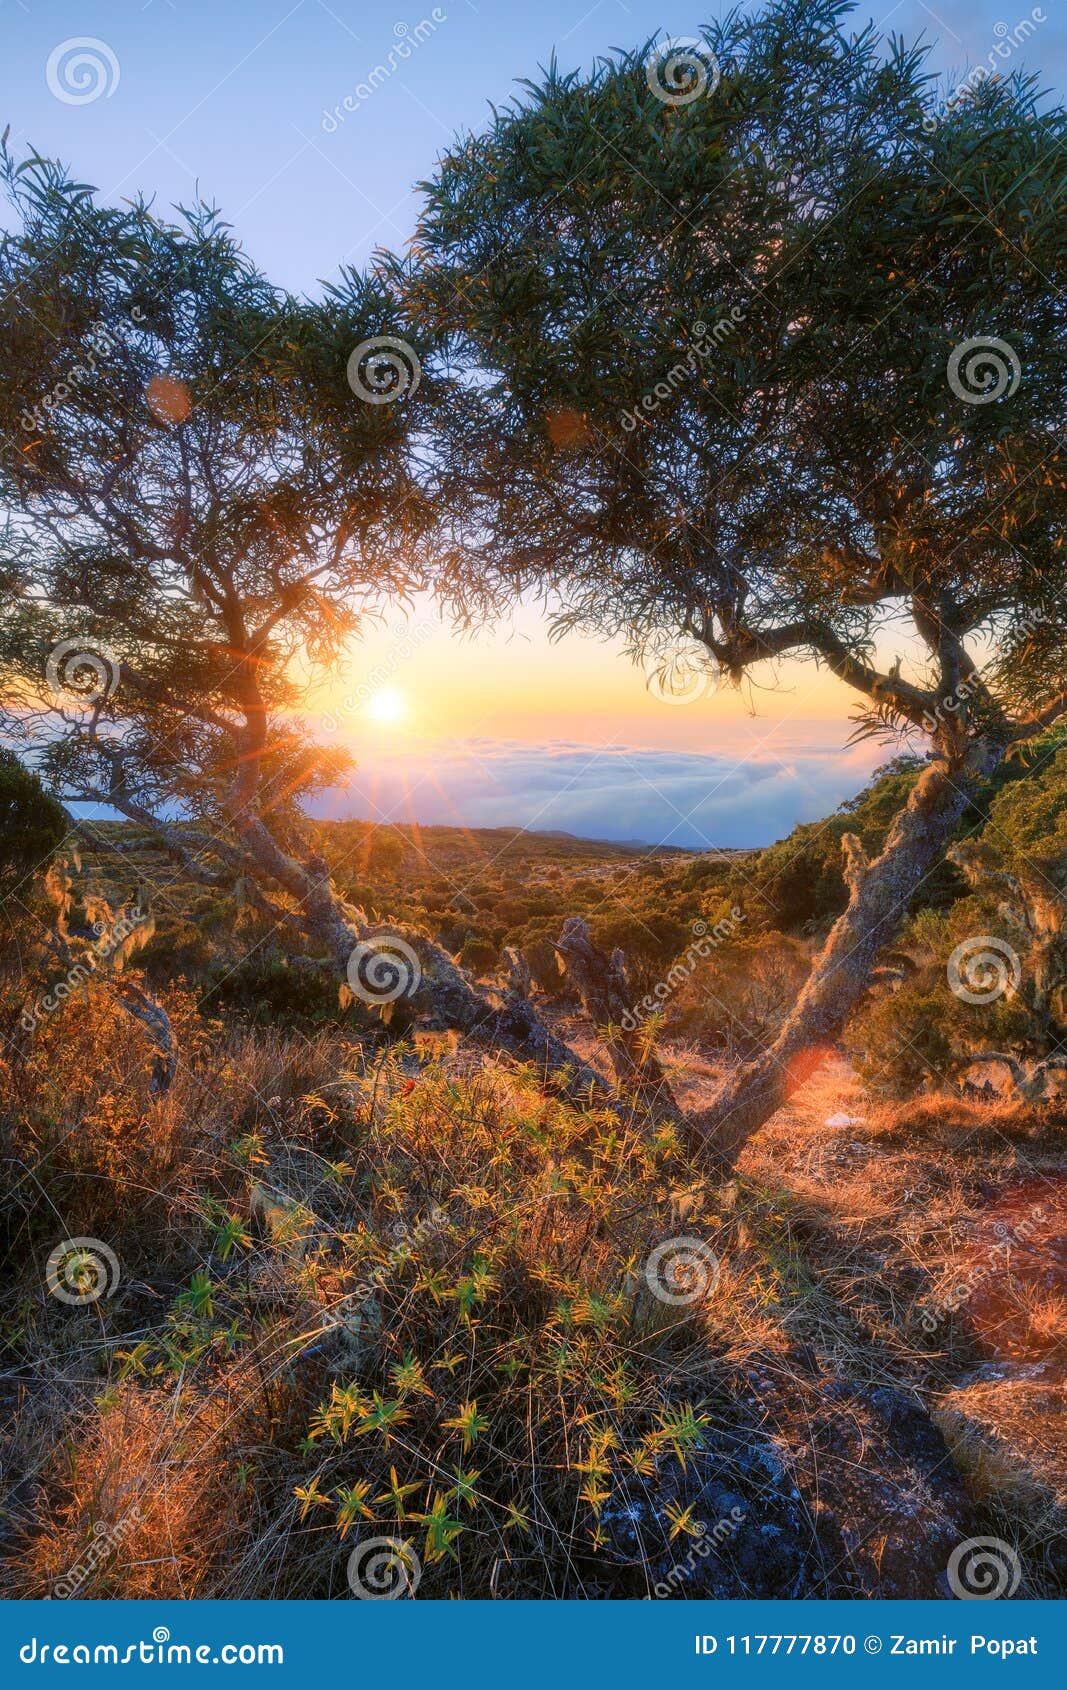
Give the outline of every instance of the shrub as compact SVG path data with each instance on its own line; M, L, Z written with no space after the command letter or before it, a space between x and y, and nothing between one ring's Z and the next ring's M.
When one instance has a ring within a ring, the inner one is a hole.
M522 952L530 971L532 981L542 992L551 997L562 996L566 990L566 979L560 967L558 955L548 934L536 934L522 942Z
M666 1005L664 1032L699 1039L718 1049L743 1058L756 1053L773 1040L811 970L808 947L795 938L774 933L745 934L717 948Z
M45 791L35 774L26 768L10 750L0 747L0 893L6 895L21 881L46 867L69 834L67 817L61 805Z
M898 949L909 972L900 987L877 986L846 1029L846 1043L868 1085L894 1096L908 1095L921 1087L958 1084L977 1053L995 1048L1022 1052L1032 1045L1034 1022L1023 998L1004 994L985 1002L968 1002L953 991L949 977L949 960L956 948L987 936L1014 951L1023 944L1019 934L1004 922L993 902L971 897L959 900L947 916L934 911L922 911L907 928Z
M459 954L459 961L461 966L477 976L487 973L496 966L499 956L498 948L487 939L472 937L465 942Z

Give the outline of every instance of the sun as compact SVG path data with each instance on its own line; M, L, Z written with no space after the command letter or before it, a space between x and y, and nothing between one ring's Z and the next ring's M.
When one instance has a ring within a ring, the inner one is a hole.
M366 705L366 714L369 719L381 725L394 725L403 719L407 711L406 701L401 693L391 688L381 688L373 693Z

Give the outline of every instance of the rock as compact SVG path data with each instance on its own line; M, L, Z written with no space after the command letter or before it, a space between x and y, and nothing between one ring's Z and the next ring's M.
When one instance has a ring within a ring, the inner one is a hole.
M685 1467L668 1456L621 1507L605 1510L604 1525L618 1553L629 1561L655 1596L685 1598L933 1598L944 1595L943 1578L951 1553L973 1530L970 1507L944 1439L922 1406L894 1390L825 1377L809 1355L799 1352L739 1376L728 1429L715 1429ZM668 1539L671 1518L686 1508L703 1527L700 1537Z

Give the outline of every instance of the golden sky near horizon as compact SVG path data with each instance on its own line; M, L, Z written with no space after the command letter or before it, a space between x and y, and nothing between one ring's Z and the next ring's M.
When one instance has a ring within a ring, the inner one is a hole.
M599 641L573 633L552 644L544 616L534 608L524 606L510 622L460 636L429 605L421 603L407 616L392 615L353 644L339 676L310 695L307 706L310 723L329 740L456 740L484 736L536 744L559 740L587 743L620 743L683 751L708 749L723 738L740 745L787 729L792 734L809 724L823 741L836 725L844 742L855 694L813 663L790 661L762 667L738 690L724 682L695 688L695 697L668 698L618 642Z

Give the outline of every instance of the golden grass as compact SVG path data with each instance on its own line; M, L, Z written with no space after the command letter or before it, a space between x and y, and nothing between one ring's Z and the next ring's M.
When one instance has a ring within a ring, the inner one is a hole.
M604 1522L636 1496L649 1505L661 1549L677 1527L655 1500L670 1473L694 1459L704 1429L730 1425L729 1381L769 1357L787 1371L800 1345L837 1378L899 1387L933 1406L989 1357L1051 1356L1063 1342L1063 1284L1047 1227L988 1289L925 1329L922 1316L1034 1201L1028 1190L1062 1191L1051 1113L930 1098L899 1108L870 1104L844 1068L831 1068L750 1144L732 1181L710 1186L669 1135L547 1099L534 1074L451 1048L366 1052L334 1030L313 1037L202 1024L178 992L171 999L185 1054L173 1092L158 1104L147 1096L143 1046L103 999L91 993L44 1029L27 1063L6 1071L9 1247L19 1271L6 1284L2 1322L20 1388L6 1466L26 1475L6 1497L4 1581L9 1594L40 1596L83 1566L99 1525L118 1533L78 1584L86 1596L343 1596L348 1550L367 1533L410 1540L423 1564L422 1595L645 1594L642 1566L621 1564ZM76 1310L57 1303L41 1286L43 1259L61 1237L95 1236L116 1250L123 1273L115 1296ZM677 1235L705 1238L721 1263L714 1290L696 1307L670 1308L650 1297L642 1269L652 1247ZM1019 1498L968 1434L955 1437L977 1501L1004 1532ZM808 1436L802 1418L775 1434L796 1442Z

